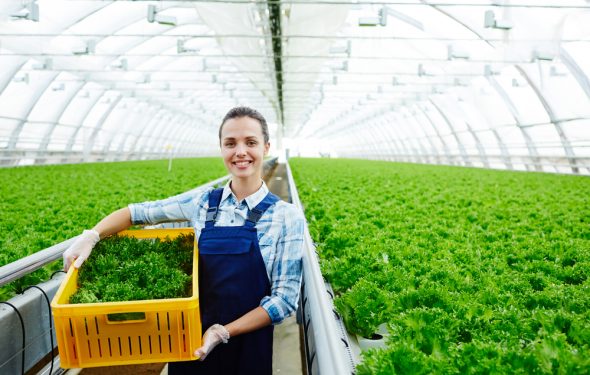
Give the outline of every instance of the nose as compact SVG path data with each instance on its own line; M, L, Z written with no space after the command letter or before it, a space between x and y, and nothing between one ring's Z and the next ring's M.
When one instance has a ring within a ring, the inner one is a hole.
M245 156L246 154L246 145L241 143L238 143L236 147L236 156Z

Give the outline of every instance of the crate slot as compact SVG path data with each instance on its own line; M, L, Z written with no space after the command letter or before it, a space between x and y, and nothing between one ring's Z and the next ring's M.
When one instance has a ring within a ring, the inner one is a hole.
M171 336L169 333L168 337L169 345L169 350L171 354L172 352L172 343Z
M131 338L132 337L128 336L128 340L129 350L130 355L133 355L132 349L132 345Z
M87 320L87 318L84 318L84 322L86 334L88 336L89 334Z
M114 356L113 355L112 353L111 340L112 339L108 338L108 342L109 352L110 357Z
M187 351L186 346L186 342L185 335L183 332L183 351L185 352Z
M102 357L102 351L100 339L96 340L98 341L98 343L99 357L103 358Z
M141 336L138 336L139 348L139 354L142 355L142 347Z
M97 335L101 334L99 333L99 329L98 320L96 316L94 318L95 322L96 332Z
M160 322L159 313L156 313L157 323L157 328L159 332L160 330Z
M167 328L169 332L170 330L170 319L169 312L166 313L167 317Z
M73 319L69 318L69 324L71 337L74 337L72 322L72 320Z
M122 348L121 339L122 338L118 337L119 349L120 356L124 355L122 353Z
M151 336L148 336L149 348L150 354L152 354L152 349Z
M184 313L185 312L181 311L181 320L182 328L183 332L185 330L184 319Z
M161 339L161 335L158 335L159 346L160 354L162 354L162 346Z
M87 340L88 348L89 358L92 358L92 354L90 340Z

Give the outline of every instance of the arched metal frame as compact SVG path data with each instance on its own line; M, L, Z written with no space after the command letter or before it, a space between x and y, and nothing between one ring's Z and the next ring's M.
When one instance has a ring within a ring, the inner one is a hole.
M557 118L553 109L549 103L545 98L536 84L521 66L517 65L515 66L517 71L524 77L543 106L556 130L559 136L563 148L568 158L568 161L573 173L579 173L579 169L576 160L576 156L567 137L564 132L561 126L561 122L559 118Z
M503 136L502 131L513 124L496 124L490 119L488 128L484 129L470 117L463 122L450 110L456 107L467 114L472 114L469 108L465 109L456 103L438 101L439 95L454 95L453 77L461 77L448 62L454 58L449 54L448 60L426 54L424 59L413 57L398 57L387 52L385 57L375 56L379 59L403 60L432 63L435 74L400 72L401 77L410 77L409 82L400 82L409 85L408 93L415 93L415 97L400 90L394 79L393 85L398 89L392 89L385 84L386 80L369 80L372 87L378 87L378 95L369 95L370 89L363 93L359 87L359 95L348 108L338 111L331 111L325 125L314 132L308 132L323 140L337 136L343 141L333 146L336 151L354 156L351 150L359 150L357 155L386 160L391 159L424 163L439 163L492 166L509 169L520 168L522 164L529 170L542 171L549 167L554 167L556 171L562 171L563 165L569 165L569 172L574 174L590 168L584 164L589 159L578 156L576 149L578 141L568 139L568 119L559 118L559 106L553 107L556 103L544 97L542 90L530 74L526 65L531 62L530 57L509 61L500 57L501 61L468 59L467 70L472 69L466 76L484 76L481 72L473 75L473 66L498 63L503 67L513 66L516 70L527 82L547 114L550 124L555 130L566 158L540 154L534 136L542 133L534 131L535 127L546 125L524 123L515 106L515 102L499 83L493 75L503 73L495 71L491 74L485 74L489 86L495 91L514 120L515 125L526 144L528 155L511 154L510 144ZM77 100L88 83L92 83L94 77L91 73L88 78L68 86L68 92L60 98L54 95L48 99L55 100L58 107L46 121L29 121L38 103L42 102L45 94L49 94L48 88L62 80L60 73L44 72L42 84L29 96L27 108L23 108L19 119L6 118L10 132L4 155L16 149L25 132L29 134L29 124L38 122L44 126L37 151L21 154L37 163L48 162L50 157L61 156L63 162L70 161L134 158L142 158L148 155L161 155L165 152L163 144L174 143L175 153L182 154L193 147L186 141L195 134L190 128L194 127L194 132L215 132L214 128L207 126L201 126L202 121L208 124L212 121L209 114L203 113L200 119L194 110L183 114L182 108L166 107L166 103L155 112L163 114L155 118L148 117L147 113L154 113L145 109L145 116L133 117L137 123L133 127L123 126L117 129L118 133L106 133L111 119L119 115L118 105L105 107L95 128L88 130L92 133L88 142L84 142L81 159L73 149L78 149L81 133L88 117L97 115L95 106L102 101L101 97L111 97L111 88L119 94L116 100L120 104L127 101L126 86L105 86L96 96L96 89L86 105L79 109L85 112L82 117L76 116L76 128L71 132L61 126L70 126L61 120ZM425 8L432 8L428 16L435 18L449 25L457 25L456 35L464 35L464 39L458 38L458 41L476 44L478 48L486 54L504 42L511 43L497 36L517 35L509 31L487 30L476 24L468 17L462 17L461 11L455 12L462 5L453 3L453 8L443 2L435 4L422 1L413 5L409 4L363 5L363 7L409 7L417 18L421 17L417 10L421 3ZM133 56L134 49L159 37L178 37L173 28L152 29L146 33L128 34L135 39L130 42L125 42L125 50L115 49L115 53L100 55L100 62L106 68L111 63L122 57ZM590 81L586 72L572 56L564 46L571 40L562 36L554 46L558 49L554 58L562 63L590 100ZM95 41L100 43L125 33L125 28L145 22L145 14L130 6L131 14L119 20L118 24L106 25L106 33L96 35ZM74 36L87 19L96 15L114 3L104 3L80 13L80 18L68 20L66 25L59 25L57 33L51 33L48 37L59 37L71 31ZM152 61L159 53L139 60L139 65L153 63L155 70L164 70L174 62L174 53L170 53L173 47L169 42L150 46L160 51L161 55L171 57ZM26 71L25 67L33 60L43 58L33 48L29 58L9 59L10 63L7 69L12 72L12 76ZM365 34L358 33L349 26L358 20L349 19L347 25L346 32L354 31L349 35L312 35L318 37L339 40L354 41L355 47ZM437 29L425 27L419 30L420 37L415 40L427 39L440 44L453 43L453 37L447 38L443 35L437 35L432 31ZM324 105L335 105L333 100L317 100L317 96L311 95L307 107L302 108L302 114L311 113L315 117ZM58 152L51 146L55 133L69 137L65 143L65 148ZM564 32L566 21L580 22L571 16L574 12L562 12L557 17L563 21L558 32ZM278 40L282 41L291 35L276 34L276 30L271 34L262 35L267 42ZM330 87L330 91L338 92L338 77L342 74L346 76L347 72L334 71L332 67L331 76L336 77ZM239 103L231 90L230 94L223 90L221 96L216 94L211 96L223 99L229 95L232 103ZM182 5L164 2L157 7L159 12ZM141 96L148 108L162 105L157 103L157 97L151 100ZM10 84L10 76L3 75L4 79L1 84L0 95ZM326 76L322 76L313 88L323 91L323 85L326 81ZM351 54L350 46L344 61L368 56ZM420 87L425 82L432 82L431 90L411 90ZM263 17L263 23L279 17L285 22L284 17L278 14ZM300 56L304 58L316 57L328 60L338 56L329 55ZM96 134L104 134L105 141L98 146L96 138ZM357 138L352 141L344 139L343 134L354 134ZM255 4L256 11L264 13L265 5ZM433 118L425 108L433 108L438 113ZM225 87L225 83L214 81L216 93L219 87ZM408 115L403 117L397 112L401 108L407 109ZM536 5L512 5L516 8L538 7ZM285 136L289 135L285 124L279 124L278 128L286 131ZM450 151L454 139L459 152ZM492 148L500 152L494 151L485 144L486 140L494 143ZM450 132L439 130L439 126L449 126ZM272 55L262 56L266 61L273 62ZM289 7L299 7L304 8L305 4L290 4ZM352 132L342 130L346 126L355 128ZM115 8L109 8L104 15L112 13ZM206 35L207 38L214 37L220 40L218 35ZM346 151L342 150L344 145L352 146ZM195 140L202 141L202 137L194 136ZM382 75L377 68L373 74ZM136 131L138 124L144 131ZM278 75L274 83L279 86ZM389 102L379 98L392 98ZM268 25L263 25L264 30L269 30ZM208 73L205 67L200 73ZM454 85L463 86L462 81ZM437 76L441 79L427 79ZM472 108L482 111L486 108ZM574 120L588 120L584 117ZM170 134L175 132L173 141ZM479 5L485 9L489 8L485 5ZM96 17L89 22L97 21ZM473 151L471 139L475 147ZM249 38L248 34L241 37ZM190 22L195 22L193 16ZM400 40L405 40L402 34ZM572 35L580 34L575 31ZM212 146L205 147L211 150Z

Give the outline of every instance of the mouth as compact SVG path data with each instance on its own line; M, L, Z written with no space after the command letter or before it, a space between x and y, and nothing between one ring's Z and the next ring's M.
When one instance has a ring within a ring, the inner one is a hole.
M232 162L232 165L234 165L240 168L240 167L243 168L247 167L253 163L253 161L249 160L239 160L241 161L236 161Z

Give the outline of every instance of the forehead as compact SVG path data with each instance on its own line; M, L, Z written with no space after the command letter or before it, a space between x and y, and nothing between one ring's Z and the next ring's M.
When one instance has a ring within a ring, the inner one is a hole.
M263 137L261 125L258 120L248 117L241 117L227 120L222 127L221 136L223 138L253 137Z

